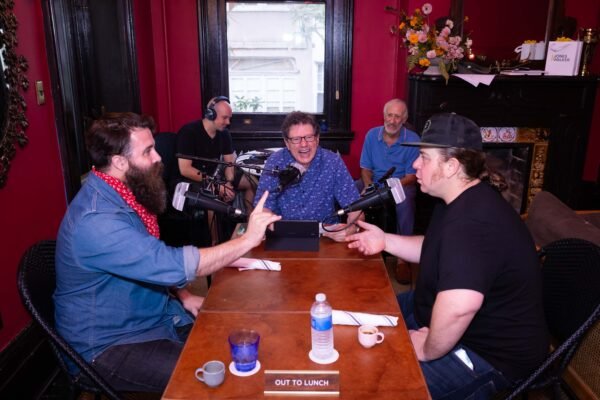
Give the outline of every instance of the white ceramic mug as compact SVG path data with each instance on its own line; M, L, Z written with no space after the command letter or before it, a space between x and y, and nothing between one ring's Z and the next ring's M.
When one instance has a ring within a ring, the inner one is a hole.
M363 347L368 348L372 347L376 344L382 343L385 337L383 333L379 331L377 327L370 325L363 325L358 328L358 339L360 343Z
M520 53L520 60L525 60L534 59L535 53L534 55L535 49L535 44L524 43L515 48L515 53Z
M200 368L196 369L195 374L196 378L200 381L204 382L207 386L211 387L215 387L220 385L224 381L225 371L225 367L223 362L215 360L216 361L210 361L206 363Z

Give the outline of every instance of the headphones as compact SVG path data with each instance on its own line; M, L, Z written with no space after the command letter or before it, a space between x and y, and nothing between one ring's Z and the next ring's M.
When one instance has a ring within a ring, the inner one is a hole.
M210 101L207 106L204 113L204 118L208 119L208 120L212 121L216 120L217 116L218 116L216 111L214 107L218 103L222 101L227 101L225 102L230 103L229 99L225 96L217 96Z

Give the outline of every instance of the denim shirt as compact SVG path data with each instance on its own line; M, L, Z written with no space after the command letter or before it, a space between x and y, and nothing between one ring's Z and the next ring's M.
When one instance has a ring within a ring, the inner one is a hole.
M318 147L314 158L299 183L290 185L278 193L277 189L279 182L277 176L265 171L260 178L254 202L255 206L265 190L269 190L269 195L264 206L280 216L285 220L315 220L323 222L332 223L337 221L336 206L345 207L358 199L360 195L347 168L339 155L328 150ZM267 160L265 167L268 171L284 168L295 161L288 149L284 148L271 155Z
M115 190L94 174L89 174L86 182L70 205L62 222L58 233L56 255L56 289L54 294L56 329L86 360L91 361L111 345L143 342L161 339L179 340L174 328L194 322L181 303L168 294L168 287L183 286L196 277L195 273L199 260L199 251L194 247L173 248L149 234L142 221ZM78 370L71 365L73 374Z

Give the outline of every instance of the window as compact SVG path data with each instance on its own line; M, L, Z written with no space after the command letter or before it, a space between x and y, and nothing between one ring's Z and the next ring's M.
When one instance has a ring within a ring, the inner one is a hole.
M227 95L230 99L235 113L230 129L235 142L243 135L260 139L271 138L280 138L280 126L286 114L294 110L301 110L315 114L318 120L327 122L329 135L336 136L338 140L351 138L349 111L350 102L352 13L353 0L275 1L253 1L199 0L200 63L203 102L217 95Z
M247 3L229 0L226 4L228 70L229 76L229 93L234 112L245 111L263 113L288 112L297 109L313 113L322 113L324 109L318 107L317 96L315 87L321 86L323 77L315 74L314 64L324 61L325 29L325 4L263 3Z

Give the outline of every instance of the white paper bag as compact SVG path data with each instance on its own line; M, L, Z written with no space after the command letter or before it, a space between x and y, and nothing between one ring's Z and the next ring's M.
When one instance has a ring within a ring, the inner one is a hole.
M579 66L581 55L582 45L582 41L550 41L548 47L545 68L545 75L559 75L572 76L578 74Z

